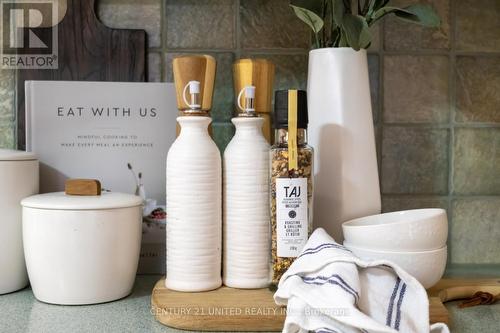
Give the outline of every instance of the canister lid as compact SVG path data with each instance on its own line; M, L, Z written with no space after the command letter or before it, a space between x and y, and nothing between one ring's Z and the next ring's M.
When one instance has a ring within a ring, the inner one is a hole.
M37 158L35 154L30 152L21 151L6 149L0 149L0 161L14 161L33 160L37 160Z
M103 192L101 196L81 196L67 195L63 192L42 194L29 197L21 201L22 207L53 210L96 210L113 209L133 207L139 206L143 204L141 197L129 194L114 192Z

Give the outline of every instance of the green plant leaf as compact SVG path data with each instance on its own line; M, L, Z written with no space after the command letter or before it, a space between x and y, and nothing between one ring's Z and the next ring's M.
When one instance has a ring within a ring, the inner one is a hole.
M380 19L386 15L393 13L394 13L397 11L404 11L404 10L399 8L390 6L386 6L375 11L370 17L372 24ZM408 12L407 14L409 15L413 15L412 13Z
M389 1L390 0L370 0L370 4L369 9L367 15L368 17L372 15L374 11L376 11L381 8L385 6Z
M440 18L430 5L426 5L420 4L416 4L404 8L400 8L388 6L381 8L373 13L370 24L374 23L383 17L388 14L393 14L400 19L409 22L418 24L429 27L440 27Z
M292 9L293 9L295 14L298 18L304 22L313 30L314 36L315 41L314 42L316 48L322 47L324 41L319 39L319 31L324 27L324 22L322 18L314 12L305 8L295 6L291 4Z
M293 9L295 13L295 15L309 26L313 31L316 34L323 28L324 22L322 18L314 12L305 8L294 6L296 5L290 5Z
M345 14L343 18L342 29L344 30L346 38L348 43L353 49L358 50L366 47L370 44L371 40L371 36L368 25L364 17L357 15Z
M347 40L345 31L342 28L340 31L340 37L338 43L339 44L334 47L349 47L349 44Z
M439 27L441 23L440 17L438 15L430 5L420 4L416 4L403 8L403 11L396 11L394 14L399 18L403 20L408 21L422 25L428 27ZM413 15L408 15L409 12Z

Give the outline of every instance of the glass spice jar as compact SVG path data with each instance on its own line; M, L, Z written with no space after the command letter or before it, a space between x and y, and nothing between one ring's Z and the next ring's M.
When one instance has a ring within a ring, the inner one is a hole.
M271 196L270 200L271 212L272 248L272 283L277 285L280 279L303 249L312 230L313 168L313 148L307 145L307 127L308 121L306 92L294 90L276 91L274 120L275 134L275 143L271 149Z

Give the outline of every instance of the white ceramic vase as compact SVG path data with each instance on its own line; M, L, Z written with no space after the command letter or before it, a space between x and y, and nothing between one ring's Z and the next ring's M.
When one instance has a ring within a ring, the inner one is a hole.
M224 197L223 272L223 280L225 285L235 288L266 288L270 282L270 224L269 201L269 158L270 146L262 134L263 118L251 117L241 117L231 120L236 128L236 133L224 152Z
M182 129L179 136L170 148L167 158L166 186L167 202L167 274L166 287L173 290L191 292L206 291L218 288L221 284L222 206L222 182L221 159L219 150L209 135L207 129L211 119L203 116L184 116L176 118Z
M309 141L315 150L315 182L314 205L314 223L316 227L323 227L338 243L343 241L341 223L359 217L380 213L381 205L379 179L371 104L366 50L355 51L351 48L324 48L311 51L309 57L308 90L309 130Z

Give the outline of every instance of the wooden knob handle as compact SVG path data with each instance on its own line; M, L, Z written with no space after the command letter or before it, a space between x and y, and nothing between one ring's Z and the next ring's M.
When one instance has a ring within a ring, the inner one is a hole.
M175 84L177 95L177 104L179 110L185 110L190 108L184 101L184 89L189 81L200 81L200 100L201 110L207 111L211 109L212 105L216 66L216 61L212 56L206 55L194 55L192 56L183 56L174 58L173 63L173 71Z
M101 185L100 181L92 179L68 179L65 183L65 192L67 195L88 196L97 196L101 195Z

